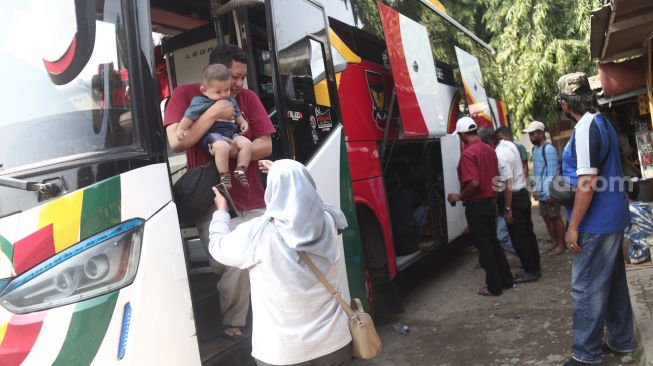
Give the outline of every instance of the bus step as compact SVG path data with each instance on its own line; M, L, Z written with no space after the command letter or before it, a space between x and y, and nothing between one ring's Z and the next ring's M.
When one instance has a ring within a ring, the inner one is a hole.
M396 259L397 269L400 271L406 268L428 253L430 251L436 247L434 240L426 240L421 242L418 246L419 249L413 253L407 255L401 256L397 256Z

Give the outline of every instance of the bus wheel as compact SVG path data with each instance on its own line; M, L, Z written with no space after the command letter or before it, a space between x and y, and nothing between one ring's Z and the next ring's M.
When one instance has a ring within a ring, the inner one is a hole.
M357 216L360 228L360 232L365 260L365 266L366 286L368 289L368 303L370 306L370 313L376 316L390 315L403 312L399 294L396 286L390 279L387 261L387 256L385 248L385 241L380 226L372 212L367 207L361 206L357 208Z

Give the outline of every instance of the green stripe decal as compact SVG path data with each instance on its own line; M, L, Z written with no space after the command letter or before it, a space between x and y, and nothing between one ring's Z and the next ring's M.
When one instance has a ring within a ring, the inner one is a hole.
M53 363L52 366L90 365L94 359L100 347L108 329L115 307L118 298L119 290L102 296L79 303L76 307L73 315L62 347L56 359Z
M120 223L121 217L121 199L120 176L116 176L89 187L84 190L80 228L80 241L92 235Z
M7 239L0 235L0 251L5 254L5 256L10 260L8 261L13 262L13 246Z
M341 135L340 164L340 203L341 209L345 215L349 226L343 232L343 238L348 280L350 292L352 298L359 298L366 308L367 306L367 297L365 281L364 262L362 247L362 243L359 232L359 225L357 219L354 202L354 198L349 167L348 157L346 147L344 130L343 128Z

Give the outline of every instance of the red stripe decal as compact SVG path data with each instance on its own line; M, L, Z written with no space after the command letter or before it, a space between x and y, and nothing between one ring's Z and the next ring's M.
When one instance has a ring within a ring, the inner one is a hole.
M497 118L499 119L499 124L501 127L505 127L507 126L503 109L503 104L502 106L501 100L497 99L495 101L495 106L496 104L498 114Z
M11 319L8 325L3 342L0 345L0 358L3 366L17 366L21 364L30 352L36 341L40 332L47 311L42 311L34 313L22 315L14 315Z
M22 239L14 244L14 268L17 275L24 272L55 254L53 231L53 225L50 224Z
M55 61L50 61L43 59L44 64L47 71L51 74L57 75L63 73L71 64L74 58L76 51L76 45L77 41L75 36L72 40L68 48L61 58Z
M419 138L428 136L428 131L425 120L421 112L409 73L401 36L400 21L400 14L392 9L378 2L379 13L381 18L388 52L391 63L397 97L402 118L402 123L404 131L404 135L409 138Z

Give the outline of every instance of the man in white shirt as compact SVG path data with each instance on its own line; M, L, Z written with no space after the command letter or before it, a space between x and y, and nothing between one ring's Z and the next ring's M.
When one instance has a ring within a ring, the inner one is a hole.
M515 282L532 282L538 280L541 275L539 250L536 237L534 233L532 220L530 195L527 189L527 181L525 177L519 152L513 143L502 139L498 139L495 134L490 131L489 140L494 143L499 165L498 189L499 193L498 208L499 215L503 215L506 221L511 241L517 255L520 259L523 271L515 277Z

